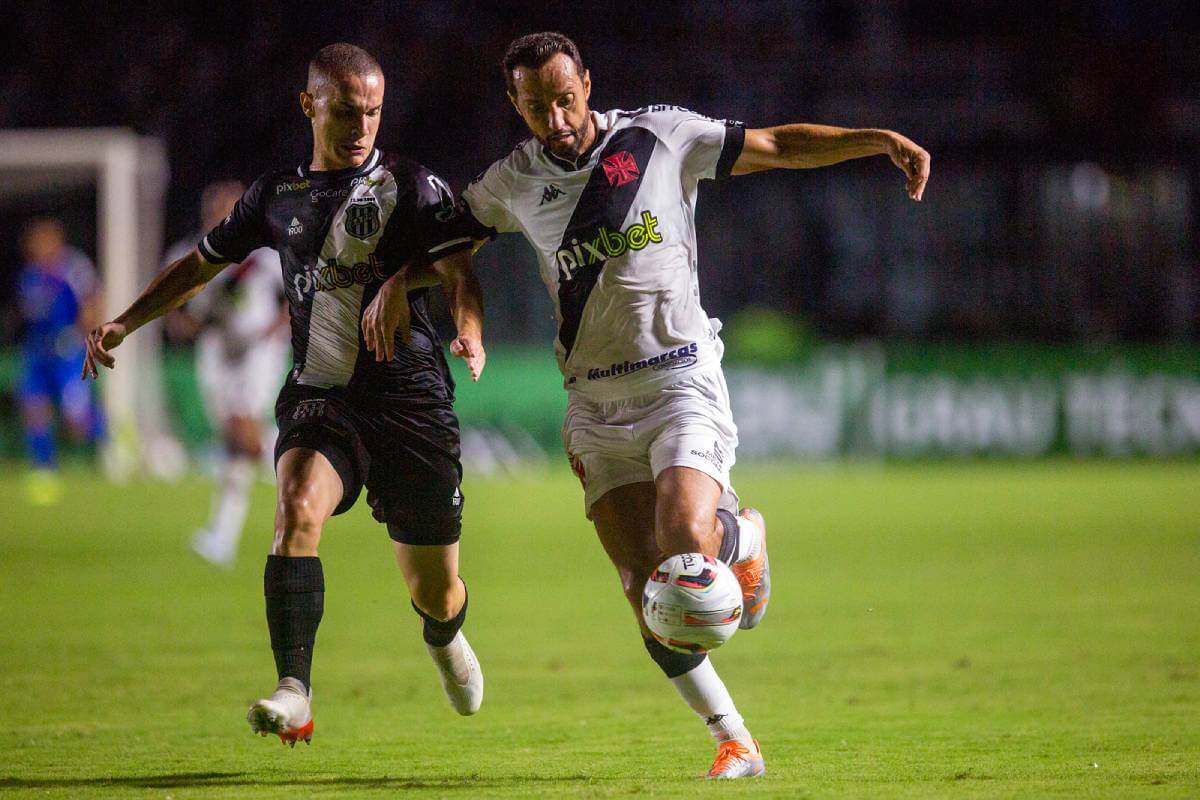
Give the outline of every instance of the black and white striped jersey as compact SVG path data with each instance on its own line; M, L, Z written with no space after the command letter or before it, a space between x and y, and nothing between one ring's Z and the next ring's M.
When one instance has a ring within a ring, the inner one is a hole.
M595 144L574 163L559 158L533 138L493 165L463 192L466 226L477 239L507 231L522 233L538 255L542 278L552 297L559 324L556 349L567 390L598 400L612 400L644 394L720 363L722 352L718 321L709 319L701 306L697 276L698 254L694 215L699 180L727 178L743 147L745 131L740 123L716 120L673 106L651 106L634 111L592 112L597 134Z
M200 241L199 252L214 265L243 260L254 249L268 245L279 252L291 317L291 336L295 364L290 380L300 384L321 387L344 387L377 395L452 400L452 383L439 340L429 319L424 288L410 293L412 312L412 343L406 346L397 335L394 360L378 364L363 343L360 325L363 311L384 281L406 262L432 261L470 246L470 239L453 229L454 199L444 180L416 162L375 149L360 167L334 171L311 171L307 167L266 173L252 184L227 218Z

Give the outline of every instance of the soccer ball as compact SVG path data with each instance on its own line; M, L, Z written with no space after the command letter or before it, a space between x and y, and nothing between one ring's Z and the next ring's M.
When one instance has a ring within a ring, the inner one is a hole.
M738 628L743 602L741 587L729 567L712 557L698 553L686 553L673 556L662 562L653 572L645 585L642 601L643 617L652 634L663 645L677 652L702 653L719 647L731 638Z

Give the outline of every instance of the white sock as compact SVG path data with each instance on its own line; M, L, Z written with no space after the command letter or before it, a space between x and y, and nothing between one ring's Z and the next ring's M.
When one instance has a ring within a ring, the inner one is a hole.
M470 677L470 670L466 658L465 650L462 646L462 638L459 634L447 645L440 647L432 645L427 645L432 656L439 664L447 666L458 684L466 684Z
M762 532L758 525L738 515L737 520L739 535L737 552L734 557L735 563L751 559L757 556L760 550L762 542Z
M215 502L209 530L216 539L232 549L236 549L242 532L249 505L249 493L255 477L256 465L253 460L243 457L236 457L227 461L223 467L221 483Z
M723 682L717 674L710 659L706 658L701 664L684 674L670 679L682 698L705 722L710 732L718 742L736 739L751 747L752 738L735 706L731 697Z

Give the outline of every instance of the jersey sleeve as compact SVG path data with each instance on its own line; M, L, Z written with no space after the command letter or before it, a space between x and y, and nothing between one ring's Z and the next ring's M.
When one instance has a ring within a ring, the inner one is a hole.
M734 164L741 153L745 138L745 129L743 123L729 120L717 120L680 108L670 108L665 110L652 112L656 118L657 129L670 148L680 154L684 172L697 179L712 179L721 180L729 177Z
M432 262L451 254L471 247L472 241L462 230L456 219L457 214L454 196L448 184L441 177L421 166L413 172L411 187L398 200L398 204L406 204L408 208L398 208L390 217L381 247L396 267L409 262Z
M201 240L197 248L207 262L214 264L240 263L249 253L258 248L272 245L269 227L266 220L263 186L264 178L258 178L238 201L230 214Z
M519 231L519 225L509 209L511 194L503 178L503 161L498 161L471 182L463 194L460 206L461 224L473 239L480 240L493 238L497 233Z

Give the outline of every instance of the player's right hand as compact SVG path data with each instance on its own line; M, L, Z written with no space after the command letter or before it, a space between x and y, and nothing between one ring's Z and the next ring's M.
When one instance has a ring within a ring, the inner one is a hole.
M406 344L411 343L411 315L406 277L402 272L397 272L382 284L378 292L364 311L361 326L365 347L373 353L377 362L390 361L394 354L394 338L397 330Z
M125 325L114 321L110 321L95 328L87 334L85 341L86 351L82 372L81 379L85 380L98 378L97 362L110 369L115 368L115 358L108 352L119 346L128 333Z

